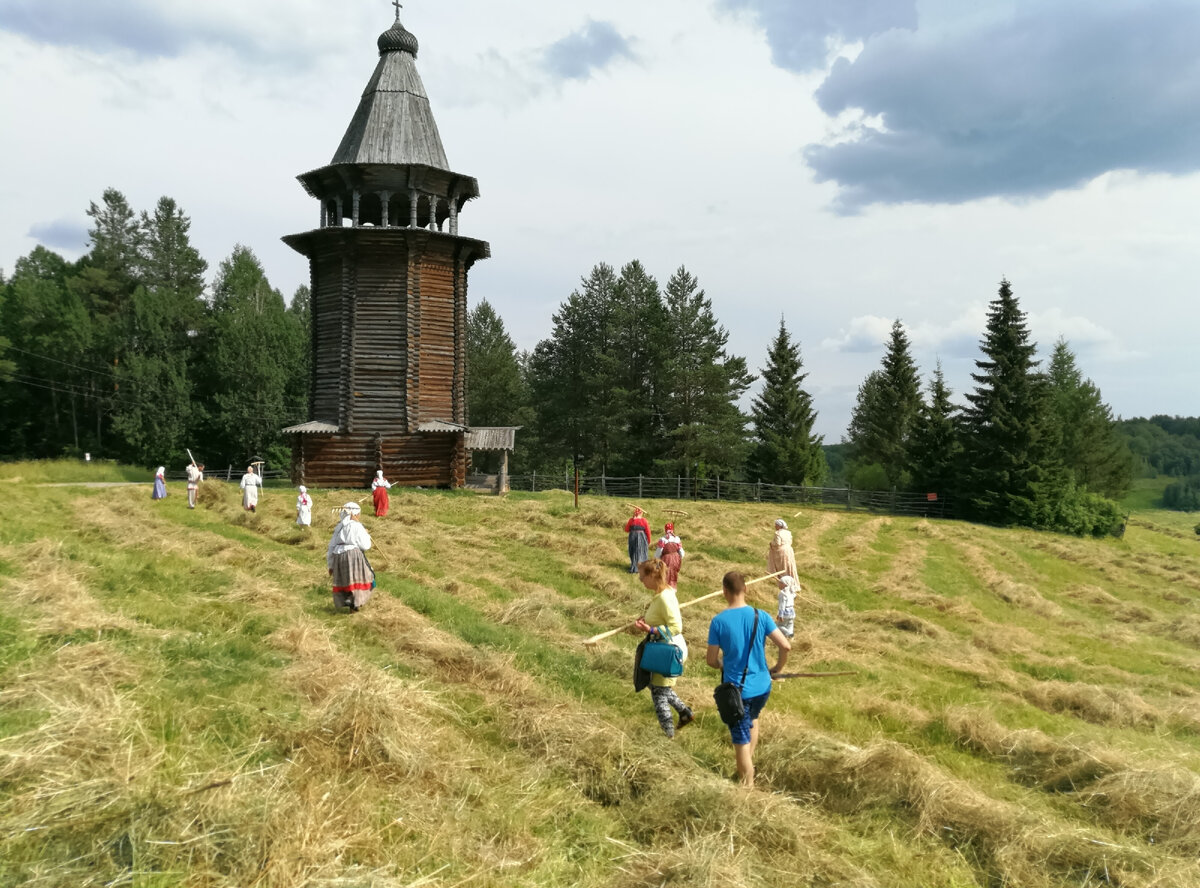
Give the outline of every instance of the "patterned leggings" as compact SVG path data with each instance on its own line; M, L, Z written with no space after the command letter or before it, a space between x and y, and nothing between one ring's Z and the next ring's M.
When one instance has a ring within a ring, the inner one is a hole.
M675 729L672 708L680 713L680 715L691 714L691 709L680 699L672 687L665 687L651 686L652 700L660 726L668 738L674 737Z

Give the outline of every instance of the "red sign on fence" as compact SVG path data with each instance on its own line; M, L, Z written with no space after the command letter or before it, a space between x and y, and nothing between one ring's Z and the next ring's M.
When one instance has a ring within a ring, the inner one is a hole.
M938 500L938 493L927 493L927 501L933 502Z

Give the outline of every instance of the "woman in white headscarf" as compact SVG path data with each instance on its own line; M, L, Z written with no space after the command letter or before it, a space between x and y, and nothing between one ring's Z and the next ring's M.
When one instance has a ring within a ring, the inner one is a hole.
M327 565L333 586L333 599L335 610L346 606L355 613L369 599L375 586L375 575L364 553L372 547L371 537L366 529L360 522L361 508L358 503L348 502L342 507L340 520L333 533L327 549Z
M262 483L262 479L254 470L253 466L249 466L239 484L243 492L242 504L245 511L256 512L260 487Z
M378 470L371 486L375 517L385 517L389 509L389 498L388 489L393 485L384 478L383 470Z
M296 524L305 527L310 527L312 522L312 506L313 502L307 491L306 487L302 485L298 487Z
M165 466L159 466L155 475L152 496L152 500L159 500L164 498L167 494L165 483Z
M775 531L767 553L767 569L769 573L782 571L785 576L795 577L798 575L792 543L792 536L785 521L781 517L774 522Z

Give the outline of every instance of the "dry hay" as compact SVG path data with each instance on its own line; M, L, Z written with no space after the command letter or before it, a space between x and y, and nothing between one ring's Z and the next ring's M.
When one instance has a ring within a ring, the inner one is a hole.
M912 821L918 830L967 853L988 883L1040 888L1062 885L1062 879L1083 871L1107 871L1117 884L1126 884L1125 875L1148 869L1140 852L1096 841L1080 832L1055 830L1018 805L989 797L901 745L888 741L876 743L864 749L831 743L826 738L793 733L759 749L760 772L774 788L807 797L828 810L843 815L884 807Z
M1163 770L1124 770L1104 777L1076 796L1076 800L1099 813L1105 822L1116 829L1141 832L1147 842L1166 844L1173 852L1194 855L1200 852L1200 779L1192 772L1179 768Z
M1050 619L1059 619L1064 615L1060 606L1044 597L1036 590L1027 584L1019 582L995 569L980 548L960 538L955 540L955 546L975 574L992 593L1001 601Z
M1185 614L1169 622L1165 628L1167 634L1175 640L1196 648L1200 648L1200 615L1194 614Z
M1165 714L1131 691L1121 688L1110 688L1089 684L1051 680L1036 683L1018 692L1029 702L1048 712L1074 716L1093 724L1121 727L1149 728L1165 722Z
M921 730L934 720L932 715L924 709L906 701L882 697L871 690L858 690L851 696L851 705L856 712L869 718L889 721L901 725L910 730Z
M840 543L838 547L854 554L860 554L869 549L878 537L882 529L892 525L892 519L887 517L875 517L861 523L860 527L854 532L846 536Z
M40 539L21 546L3 548L4 553L18 563L28 565L30 575L5 580L6 592L13 600L37 614L32 621L34 630L43 635L63 635L78 631L94 631L98 634L112 630L133 630L139 626L137 622L108 610L94 597L86 582L83 569L63 551L63 542Z
M937 626L918 617L895 610L861 611L859 617L865 622L927 637L934 638L942 637L943 632Z
M1034 729L1010 730L999 723L988 713L978 708L959 707L946 710L941 719L948 732L967 748L1004 763L1015 781L1055 792L1067 792L1079 790L1127 767L1125 761L1109 750L1097 749L1080 741L1060 740Z

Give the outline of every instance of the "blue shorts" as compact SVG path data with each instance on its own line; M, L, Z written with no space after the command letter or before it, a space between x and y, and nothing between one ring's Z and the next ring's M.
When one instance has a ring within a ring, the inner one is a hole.
M730 732L733 744L736 746L750 744L752 724L759 716L766 704L770 695L770 689L764 694L751 698L744 698L743 702L745 711L745 715L742 720L735 724L730 726Z

